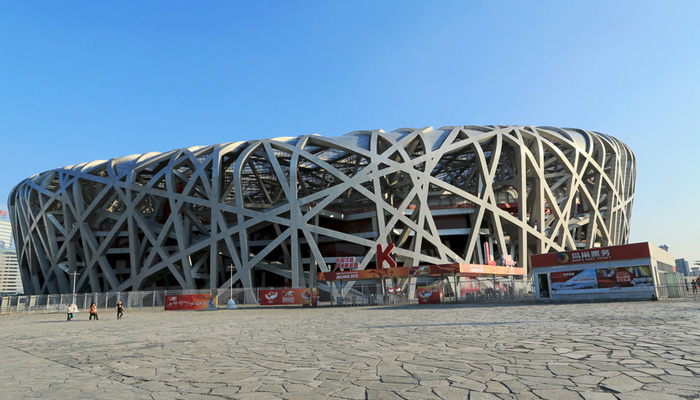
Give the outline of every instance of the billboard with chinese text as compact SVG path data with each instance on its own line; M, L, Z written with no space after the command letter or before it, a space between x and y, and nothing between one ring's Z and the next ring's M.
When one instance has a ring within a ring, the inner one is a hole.
M204 310L210 308L215 308L214 299L210 294L191 294L187 295L165 295L165 310Z
M317 292L318 288L303 288L301 289L280 289L260 290L260 305L290 305L294 304L301 305L315 305L318 299Z
M593 293L617 290L646 290L653 291L653 277L649 265L641 266L591 269L554 272L550 272L550 287L553 294Z

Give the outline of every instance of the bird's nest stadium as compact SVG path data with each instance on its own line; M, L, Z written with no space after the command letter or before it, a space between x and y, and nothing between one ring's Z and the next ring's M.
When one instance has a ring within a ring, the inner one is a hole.
M339 258L352 257L358 269L377 268L377 245L394 245L393 257L401 267L458 263L486 264L508 259L527 269L530 254L623 244L628 242L636 169L635 156L626 145L612 136L583 130L525 126L450 126L439 128L357 131L336 138L311 135L210 145L96 161L47 171L26 179L14 188L8 200L25 294L69 293L72 285L66 270L78 272L77 292L101 292L158 289L192 289L269 286L307 287L313 284L315 273L333 270Z

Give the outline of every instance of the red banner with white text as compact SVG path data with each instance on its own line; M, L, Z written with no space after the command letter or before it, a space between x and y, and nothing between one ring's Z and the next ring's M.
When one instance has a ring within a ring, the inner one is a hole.
M214 299L210 294L191 294L187 295L165 295L165 310L204 310L210 308L215 308Z
M260 305L288 305L292 304L311 305L317 305L317 301L318 297L316 288L304 288L300 289L275 289L265 290L261 289L259 292L260 298Z

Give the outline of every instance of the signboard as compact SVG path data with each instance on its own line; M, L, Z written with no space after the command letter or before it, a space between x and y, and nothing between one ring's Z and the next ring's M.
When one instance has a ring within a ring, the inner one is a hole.
M442 294L440 285L433 285L429 286L420 286L416 287L416 291L418 299L418 304L438 304L441 302Z
M550 272L551 292L555 294L599 293L617 290L623 291L632 290L653 290L653 279L650 265L643 266L591 269L558 272Z
M524 275L524 269L521 267L511 267L490 265L457 263L452 264L436 265L429 265L413 267L403 267L380 269L374 269L340 272L322 272L318 274L318 281L352 280L375 279L398 277L431 276L452 275L458 274L462 276L476 277L483 276L507 276L516 275L520 276Z
M318 301L317 288L304 288L300 289L275 289L265 290L261 289L259 292L260 298L260 305L288 305L292 304L303 305L311 305L316 306Z
M520 276L524 275L524 268L520 267L513 267L489 265L471 264L459 264L459 273L463 276L471 276L473 277L494 275L499 276L509 276L513 275Z
M406 277L409 273L408 267L402 267L398 268L360 270L341 272L322 272L318 274L318 281L343 280L379 279L387 277Z
M581 263L589 263L642 258L651 258L649 244L645 242L633 244L589 249L554 253L550 253L535 255L531 256L531 265L533 268L566 265L573 265Z
M165 310L196 310L215 309L214 298L209 294L191 294L187 295L165 295Z
M514 267L515 265L515 263L512 256L510 255L505 254L503 255L502 256L502 264L503 266Z
M587 270L583 270L560 272L554 272L550 273L551 291L554 293L570 293L577 290L584 289L598 289L595 269L589 269Z
M644 287L653 288L653 276L649 265L644 266L624 267L601 269L596 270L597 275L598 287L602 289L604 288L625 289Z
M356 260L356 257L336 257L336 263L335 268L341 271L348 270L356 270L359 268L359 264Z
M381 244L377 244L376 262L377 268L384 268L383 265L384 261L386 261L390 268L397 268L397 262L392 258L390 254L395 247L393 243L389 243L384 251Z

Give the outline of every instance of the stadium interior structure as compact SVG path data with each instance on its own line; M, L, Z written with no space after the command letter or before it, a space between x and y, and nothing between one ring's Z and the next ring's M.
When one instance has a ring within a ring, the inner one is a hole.
M525 126L451 126L439 128L358 131L334 138L310 135L210 145L96 161L47 171L26 179L14 188L8 200L25 294L69 293L72 289L69 272L77 272L77 292L97 292L160 289L229 288L231 273L234 287L288 286L304 287L313 286L316 272L332 270L338 257L354 257L360 269L375 268L377 245L395 245L392 255L401 267L461 262L485 264L509 257L526 269L530 254L623 244L628 242L636 169L635 156L625 144L611 136L583 130Z

